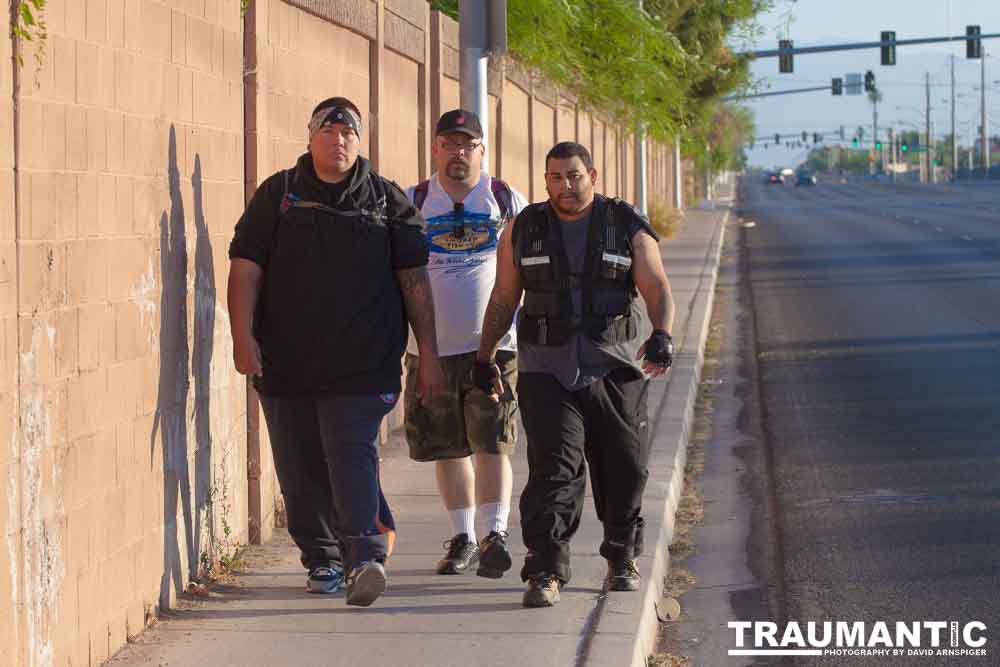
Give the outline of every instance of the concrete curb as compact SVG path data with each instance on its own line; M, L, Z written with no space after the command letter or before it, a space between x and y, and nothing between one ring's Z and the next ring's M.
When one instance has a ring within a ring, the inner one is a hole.
M675 516L682 491L687 450L714 300L714 295L726 225L731 214L731 207L719 221L710 244L689 315L677 345L679 352L668 383L653 383L650 395L652 426L654 437L649 465L650 479L644 496L643 511L647 526L645 555L640 558L640 571L644 573L642 587L638 594L606 593L600 603L591 636L582 638L587 647L578 654L578 665L625 665L644 667L655 648L658 631L658 607L663 594L663 582L669 568L669 546L673 539Z

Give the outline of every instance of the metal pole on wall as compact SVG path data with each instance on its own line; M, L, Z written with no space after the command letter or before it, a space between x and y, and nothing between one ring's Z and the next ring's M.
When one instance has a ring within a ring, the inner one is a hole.
M643 214L647 214L646 171L647 173L646 146L646 136L643 125L640 121L636 126L635 139L635 206L638 211ZM637 0L637 6L640 12L644 12L643 5L643 0Z
M681 156L681 139L677 137L674 143L674 158L673 162L674 190L674 198L673 205L675 209L679 211L683 209L684 202L683 199L683 178Z
M459 5L460 81L460 106L464 109L474 112L479 118L484 131L483 142L487 149L483 162L482 168L489 172L489 139L488 76L488 32L487 9L483 0L460 0Z

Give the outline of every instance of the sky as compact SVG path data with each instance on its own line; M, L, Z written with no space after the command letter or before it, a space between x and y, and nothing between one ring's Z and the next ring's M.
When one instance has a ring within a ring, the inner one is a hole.
M884 98L879 107L879 135L885 138L885 128L890 125L898 131L924 125L926 102L925 76L930 73L932 131L938 138L950 132L950 54L955 54L956 90L956 123L960 146L968 143L970 133L978 131L980 61L966 59L964 42L954 44L899 46L896 53L897 66L881 66L879 49L800 55L794 57L794 74L778 74L778 58L760 58L750 66L754 78L762 82L761 92L830 84L831 77L872 70ZM826 44L879 41L882 30L895 30L898 39L963 35L967 24L979 24L983 34L1000 33L1000 0L778 0L778 7L758 19L763 32L756 42L738 46L737 50L775 49L779 38L792 38L796 47ZM834 132L844 124L848 141L863 124L867 138L872 135L872 106L863 95L834 97L827 91L754 99L743 103L755 112L758 141L748 154L751 164L765 167L794 166L803 161L809 149L774 148L773 134L810 133L810 147L813 132ZM1000 133L1000 38L982 41L986 59L988 127L991 133Z

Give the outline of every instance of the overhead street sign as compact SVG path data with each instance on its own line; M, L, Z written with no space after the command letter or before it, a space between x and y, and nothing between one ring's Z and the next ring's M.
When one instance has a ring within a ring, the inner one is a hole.
M848 95L862 95L862 90L863 78L861 73L847 73L845 76L845 93Z

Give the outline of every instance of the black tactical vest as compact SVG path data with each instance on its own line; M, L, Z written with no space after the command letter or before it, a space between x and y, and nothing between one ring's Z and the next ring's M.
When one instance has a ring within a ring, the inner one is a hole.
M587 236L583 273L571 273L562 234L562 227L548 203L530 205L519 215L513 238L515 262L518 267L525 295L517 330L519 340L542 346L564 345L574 333L581 332L599 345L619 344L633 339L637 334L637 324L631 313L631 305L637 294L632 277L632 250L626 213L632 211L620 199L610 199L597 195L594 201ZM582 312L574 312L572 292L575 288L582 291Z

